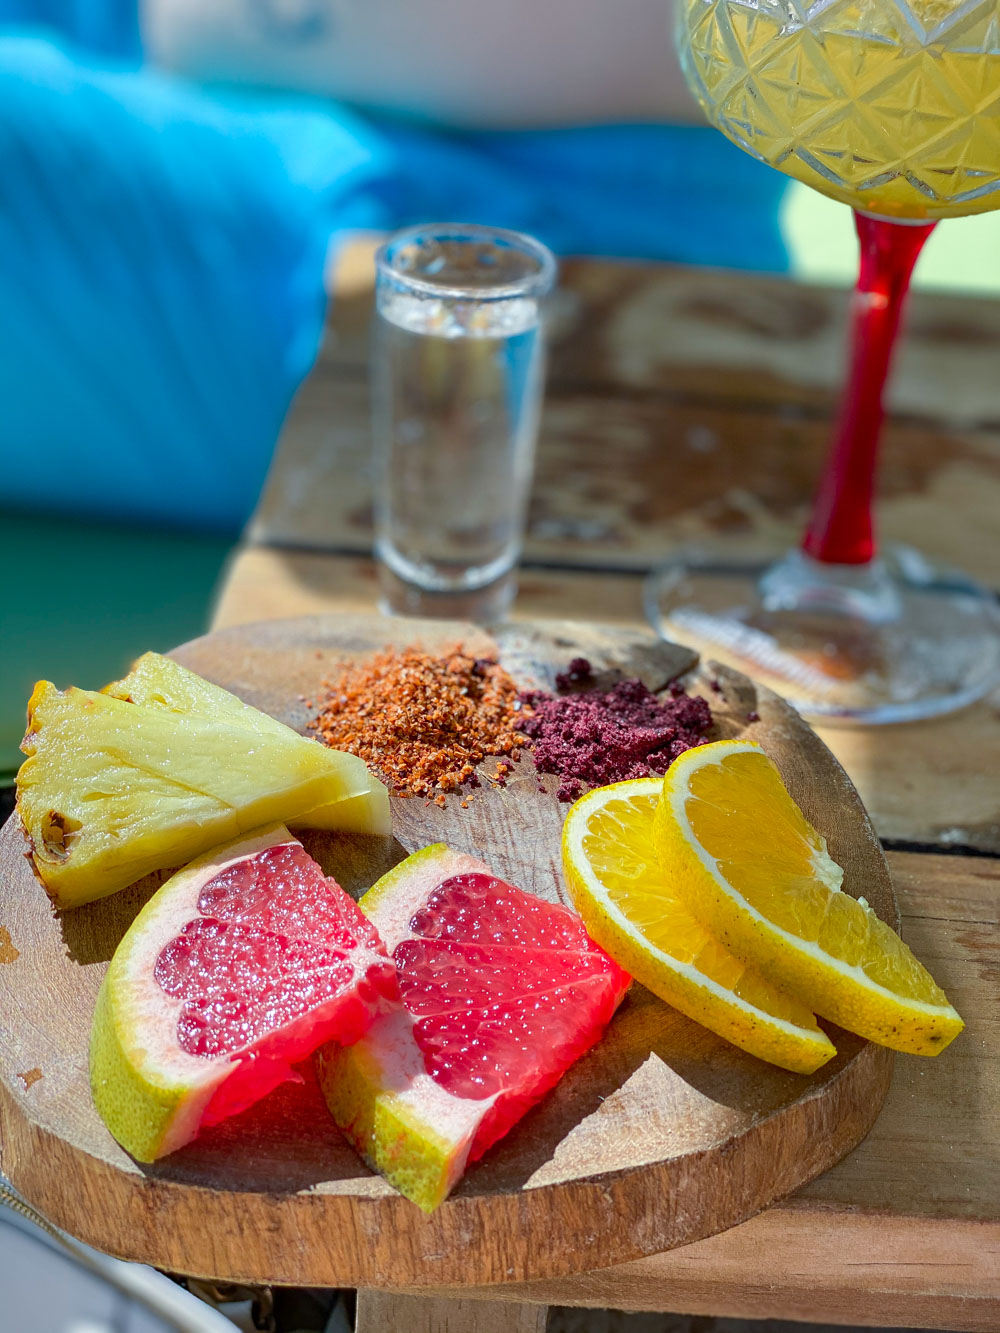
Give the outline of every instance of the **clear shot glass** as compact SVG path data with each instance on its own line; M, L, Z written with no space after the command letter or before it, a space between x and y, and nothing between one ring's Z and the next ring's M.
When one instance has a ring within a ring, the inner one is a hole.
M543 305L555 281L556 264L547 248L527 235L472 225L444 224L415 227L396 234L378 251L372 375L375 535L381 609L390 613L490 621L502 619L513 599L532 474L545 371Z

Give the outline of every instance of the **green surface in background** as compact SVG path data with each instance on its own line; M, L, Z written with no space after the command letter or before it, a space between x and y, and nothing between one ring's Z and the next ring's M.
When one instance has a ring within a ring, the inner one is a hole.
M0 783L10 780L21 759L18 746L24 731L26 702L36 680L45 677L61 687L73 684L95 689L124 674L132 660L147 649L163 651L203 632L210 618L213 595L232 542L230 538L112 526L0 511L0 562L5 586L0 598Z
M781 229L789 253L791 274L800 281L849 289L857 278L858 248L850 209L797 181L792 181L784 195L781 211ZM977 296L996 296L1000 291L1000 210L970 217L945 220L934 231L919 259L912 283L915 289L960 292Z

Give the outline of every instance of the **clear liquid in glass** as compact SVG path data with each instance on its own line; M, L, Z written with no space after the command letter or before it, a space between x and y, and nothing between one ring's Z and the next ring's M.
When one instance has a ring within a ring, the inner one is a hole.
M461 592L484 588L509 573L517 561L532 471L543 368L543 348L538 301L527 296L468 302L388 289L379 294L375 334L374 424L376 435L376 555L404 582L432 592Z

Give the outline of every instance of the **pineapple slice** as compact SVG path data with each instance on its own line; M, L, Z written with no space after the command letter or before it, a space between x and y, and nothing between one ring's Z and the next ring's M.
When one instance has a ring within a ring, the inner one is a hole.
M225 693L213 716L132 702L106 694L72 688L62 692L44 680L37 685L28 706L28 729L21 747L28 756L17 775L17 807L30 842L33 867L58 908L72 907L111 894L154 870L177 866L260 825L282 822L303 826L360 828L375 834L389 832L388 796L357 757L330 750L271 720L251 727L252 711ZM336 810L343 811L344 823L335 824Z
M220 718L228 722L254 731L286 734L290 730L282 723L239 699L236 695L206 680L172 659L155 652L147 652L136 661L127 676L104 687L101 693L139 705L160 707L177 713L190 713Z
M285 725L167 657L154 652L148 652L137 660L127 676L104 687L102 693L140 705L214 718L257 733L283 737L298 735ZM391 831L387 794L383 785L358 757L342 753L341 758L345 781L349 780L353 795L337 795L332 800L287 820L296 827L353 832L386 834Z

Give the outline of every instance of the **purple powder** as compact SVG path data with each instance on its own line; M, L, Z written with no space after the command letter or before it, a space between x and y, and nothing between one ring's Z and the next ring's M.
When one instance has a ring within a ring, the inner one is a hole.
M579 685L591 685L594 680L593 668L589 660L582 657L578 657L571 660L566 670L557 674L555 680L557 690L565 691Z
M662 701L638 679L625 679L607 691L593 690L556 697L540 691L526 693L521 698L534 709L532 716L525 718L520 728L533 740L532 754L537 771L559 775L558 800L568 802L577 799L585 785L599 785L662 774L681 753L704 742L712 719L706 700L680 693ZM562 677L566 685L587 677L576 659Z

